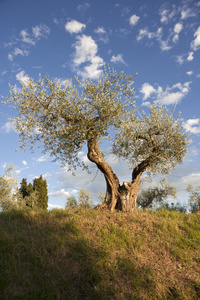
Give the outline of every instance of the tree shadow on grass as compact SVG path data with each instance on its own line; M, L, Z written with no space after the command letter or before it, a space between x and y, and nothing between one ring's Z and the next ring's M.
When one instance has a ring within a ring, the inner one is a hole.
M48 214L36 214L34 215L17 212L0 219L0 226L2 225L0 240L0 288L1 292L0 299L37 299L65 299L76 300L91 299L152 299L151 295L154 290L154 283L151 279L152 275L150 270L142 266L138 266L128 258L116 255L114 261L110 260L112 249L106 250L102 247L88 240L83 236L71 215L66 213L54 215ZM7 222L10 217L11 223Z

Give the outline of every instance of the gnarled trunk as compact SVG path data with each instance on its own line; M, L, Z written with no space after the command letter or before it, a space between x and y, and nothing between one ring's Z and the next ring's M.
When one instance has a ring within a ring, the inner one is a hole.
M100 151L98 147L98 143L97 138L93 137L88 142L88 152L87 156L90 161L95 163L100 171L103 173L106 181L106 191L105 200L102 206L105 206L112 211L119 210L125 212L130 212L134 213L137 209L136 201L140 186L140 181L143 171L147 169L147 161L141 163L138 167L133 170L132 175L132 182L125 182L121 186L118 178L110 166L106 162L102 156Z
M107 184L107 188L106 193L104 204L105 207L105 205L109 207L111 211L118 210L125 212L130 212L135 213L137 210L137 204L136 206L137 196L139 191L140 185L140 177L142 176L138 176L133 182L125 182L124 181L122 185L119 185L111 186Z

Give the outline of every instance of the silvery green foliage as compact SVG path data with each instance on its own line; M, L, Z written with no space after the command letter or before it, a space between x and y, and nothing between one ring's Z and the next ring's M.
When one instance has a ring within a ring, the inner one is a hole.
M84 163L79 160L78 153L85 143L94 135L100 139L108 135L110 127L117 128L121 125L123 119L130 114L126 107L135 106L133 99L134 92L132 88L132 76L127 76L122 72L118 75L116 71L108 69L102 77L95 83L89 80L79 81L78 77L73 80L66 80L64 88L57 80L51 81L48 76L43 81L40 76L37 83L32 79L23 84L20 92L15 88L10 87L10 96L5 103L13 102L15 107L18 112L18 116L12 120L20 136L19 140L21 144L20 148L24 148L29 143L31 150L38 141L42 146L45 154L47 152L56 159L60 159L64 163L73 168L77 166L86 167Z
M88 208L92 208L93 206L93 204L91 200L91 193L86 190L88 189L82 188L84 189L80 189L79 194L78 201L75 196L69 196L67 197L66 208L73 208L77 207Z
M6 168L5 173L4 175L0 176L0 209L3 211L7 211L13 209L17 209L21 208L25 206L25 201L24 203L23 199L18 192L17 186L19 181L15 178L13 170L14 170L14 166L11 164Z
M66 204L66 208L73 208L78 207L78 203L75 197L76 196L68 196L67 199Z
M133 76L129 76L120 71L119 75L115 70L106 69L103 75L96 83L89 80L80 81L77 77L73 80L66 80L64 88L57 80L51 81L48 76L43 81L40 76L37 83L32 79L23 84L20 92L15 88L10 87L10 96L5 103L14 102L14 106L18 112L18 116L12 120L20 136L21 148L24 148L29 142L31 150L36 142L43 147L45 153L47 152L56 159L60 159L63 163L68 165L70 169L74 169L78 166L87 167L79 158L78 154L83 146L92 140L99 141L103 138L110 138L112 142L114 154L128 161L132 169L138 167L140 173L146 170L155 174L159 172L164 173L168 173L169 169L175 167L176 163L181 163L184 156L188 149L188 144L187 135L183 133L183 129L178 122L178 117L173 120L172 113L168 112L164 106L149 105L150 112L147 116L143 111L140 116L136 111L136 107L133 99L134 93L132 86L133 82Z
M91 193L86 190L88 189L82 188L84 189L80 189L78 203L79 206L83 208L92 208L93 206L93 204L91 200Z
M168 112L167 108L162 105L157 106L156 104L154 105L149 105L149 113L148 115L143 111L139 116L133 115L126 120L122 121L121 126L116 135L116 138L113 145L113 153L120 157L127 160L132 168L143 165L143 169L154 174L160 173L165 174L169 173L169 169L174 168L177 163L181 163L187 151L189 150L188 145L189 144L188 135L183 132L184 128L179 124L178 120L179 116L175 119L173 117L173 112Z
M196 212L200 212L200 185L194 188L191 184L189 186L188 184L187 191L188 191L190 195L189 196L189 203L191 211L191 212L195 213Z
M165 207L165 202L168 196L170 196L176 199L177 198L176 194L176 190L175 187L169 184L166 179L162 179L164 180L161 180L160 185L153 187L154 188L142 189L137 198L137 205L142 208L144 209L148 208L152 208L156 206L157 205L160 207Z

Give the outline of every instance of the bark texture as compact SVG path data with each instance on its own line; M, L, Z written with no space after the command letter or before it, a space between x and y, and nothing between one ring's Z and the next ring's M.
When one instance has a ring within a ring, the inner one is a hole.
M111 211L118 210L125 212L131 212L133 213L137 211L137 206L136 204L138 192L139 192L141 175L147 168L149 164L147 160L141 163L138 167L133 170L132 175L132 182L124 182L121 186L118 178L110 166L106 162L101 154L100 150L98 146L98 140L94 135L88 142L88 153L87 155L89 160L97 165L98 168L104 175L106 183L106 191L105 200L103 206L111 210Z

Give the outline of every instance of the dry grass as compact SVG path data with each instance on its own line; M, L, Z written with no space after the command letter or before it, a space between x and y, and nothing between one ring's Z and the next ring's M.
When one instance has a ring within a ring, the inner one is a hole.
M76 209L74 210L54 210L49 213L29 211L14 212L0 214L0 299L116 299L200 299L200 214L187 215L175 212L162 211L158 212L139 212L135 215L117 212L112 214L106 211Z

